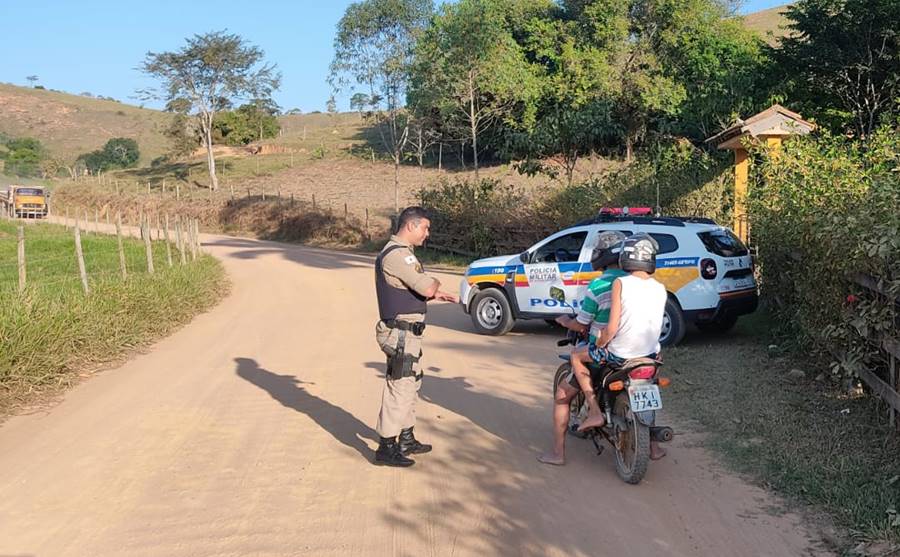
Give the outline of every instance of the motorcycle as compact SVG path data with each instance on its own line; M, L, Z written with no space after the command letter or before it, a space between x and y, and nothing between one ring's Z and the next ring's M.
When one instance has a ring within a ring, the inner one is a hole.
M570 414L568 432L575 437L591 439L599 455L605 450L602 441L608 442L615 451L617 475L626 483L637 484L644 478L650 461L650 441L667 442L672 440L674 432L670 426L656 426L656 412L662 408L661 387L669 386L669 378L659 377L660 360L651 358L636 358L627 361L619 368L593 363L587 364L599 406L605 417L605 426L578 432L578 426L588 415L588 406L584 393L580 391L570 402ZM570 354L560 354L559 358L566 361L556 371L553 384L554 394L571 370ZM557 346L576 345L587 340L583 334L569 331L566 338L557 342ZM552 286L550 296L560 302L560 307L572 307L565 303L564 291Z

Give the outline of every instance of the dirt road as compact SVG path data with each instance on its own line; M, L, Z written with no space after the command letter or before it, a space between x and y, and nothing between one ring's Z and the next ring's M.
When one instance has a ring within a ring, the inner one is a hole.
M436 447L409 470L374 467L370 462L377 437L372 428L378 411L384 363L372 337L375 320L371 258L245 239L206 237L206 249L222 259L233 280L233 292L220 306L133 360L81 384L53 408L9 420L0 429L0 555L62 556L509 555L677 555L778 556L822 553L795 515L771 515L772 498L719 470L688 434L677 437L666 460L652 465L644 483L630 487L617 479L609 451L598 458L589 443L569 440L569 464L561 469L539 464L534 457L549 442L550 384L556 363L556 334L541 323L521 326L508 336L495 339L472 334L467 316L453 305L434 305L430 313L418 434ZM454 285L459 277L441 275Z

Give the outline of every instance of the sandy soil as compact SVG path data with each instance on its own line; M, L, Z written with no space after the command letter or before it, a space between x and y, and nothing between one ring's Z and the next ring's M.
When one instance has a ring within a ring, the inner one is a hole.
M499 555L577 555L774 556L823 554L822 548L796 515L774 511L779 501L719 469L690 434L676 436L668 458L652 465L643 484L627 486L616 477L610 450L598 457L589 443L570 439L568 464L561 468L542 466L534 458L549 440L550 385L556 365L556 333L541 323L520 324L509 336L496 338L474 335L467 316L450 304L432 306L417 434L436 448L406 471L372 466L384 363L372 336L376 317L370 257L243 239L206 236L205 248L222 259L235 285L225 302L147 352L74 388L56 407L11 419L0 428L0 555L70 556ZM440 275L454 285L459 277Z

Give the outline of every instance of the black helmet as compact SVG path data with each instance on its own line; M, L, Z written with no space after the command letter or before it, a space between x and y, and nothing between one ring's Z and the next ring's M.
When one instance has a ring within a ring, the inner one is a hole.
M655 272L656 264L656 255L658 251L658 243L650 235L643 233L639 233L631 236L624 240L619 258L619 264L622 269L628 272L637 271L642 271L652 274Z
M598 236L598 240L592 252L590 261L593 270L597 270L604 269L618 262L621 248L621 243L625 240L626 236L622 231L601 231Z

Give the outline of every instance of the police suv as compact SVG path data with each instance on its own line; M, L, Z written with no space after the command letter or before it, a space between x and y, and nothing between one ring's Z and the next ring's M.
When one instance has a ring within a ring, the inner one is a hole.
M652 216L649 208L603 210L595 217L549 236L519 255L506 255L477 260L469 265L460 286L460 302L470 315L476 331L482 334L499 335L507 333L517 319L553 319L560 315L571 314L583 298L585 289L591 280L601 273L591 270L590 257L600 231L619 230L628 235L639 232L649 233L658 243L655 278L667 288L668 295L660 341L663 346L675 345L684 336L687 322L693 322L702 331L726 331L732 328L740 315L752 313L758 306L758 295L751 257L746 246L729 230L708 219ZM564 303L550 297L550 289L553 285L565 291Z

